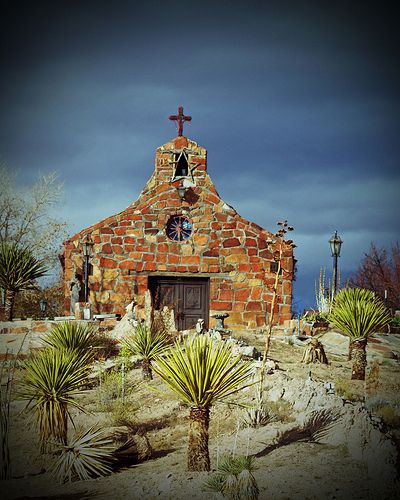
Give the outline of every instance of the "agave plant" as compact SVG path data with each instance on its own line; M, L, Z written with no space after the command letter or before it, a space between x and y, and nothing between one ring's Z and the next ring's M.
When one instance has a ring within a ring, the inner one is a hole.
M86 382L88 373L87 357L83 356L78 357L75 351L50 349L46 349L41 352L32 356L24 364L25 372L18 395L19 399L29 400L25 409L33 407L35 412L39 430L41 452L46 451L48 442L53 440L66 444L67 440L68 419L72 420L69 410L70 405L84 411L84 409L75 401L74 396L82 392L82 386Z
M121 340L125 349L130 355L136 355L142 358L142 363L143 379L152 379L152 361L155 360L165 352L168 347L169 340L166 333L158 331L154 328L150 328L143 323L139 323L132 335Z
M194 337L194 340L186 339L182 345L176 341L173 348L162 358L158 358L154 370L174 393L185 403L191 406L189 418L188 471L205 471L210 470L210 464L208 444L209 416L211 406L217 401L224 399L240 390L239 386L248 379L252 371L251 362L242 362L239 356L233 358L230 346L222 342L216 343L207 334Z
M365 371L367 363L366 352L366 348L369 336L390 322L391 318L390 312L379 298L375 296L373 292L369 290L360 288L345 288L338 293L334 299L330 318L331 322L343 331L349 338L353 362L351 379L365 380Z
M43 339L43 341L46 345L58 350L65 350L75 351L78 356L87 355L89 356L93 354L93 348L98 347L100 342L98 337L96 328L74 321L66 321L55 325L47 334Z
M61 483L70 482L77 479L84 480L94 477L104 476L112 472L113 451L112 440L104 435L104 432L95 426L85 431L80 432L73 438L69 444L62 445L60 455L54 465L52 472Z
M14 243L4 242L0 244L0 287L5 290L5 316L7 320L11 321L13 316L13 311L16 293L26 290L35 289L37 286L35 282L36 279L43 276L47 273L47 269L43 261L35 258L32 254L28 247L22 247Z

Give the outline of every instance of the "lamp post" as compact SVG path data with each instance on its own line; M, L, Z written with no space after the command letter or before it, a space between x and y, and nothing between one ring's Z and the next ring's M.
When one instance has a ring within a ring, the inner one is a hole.
M43 299L42 298L39 302L39 306L41 314L42 319L45 315L47 304L47 300Z
M86 304L88 302L89 290L88 284L89 272L89 259L91 254L93 243L90 239L90 237L88 234L85 240L84 240L82 244L83 248L83 252L85 260L84 271L84 300Z
M331 252L333 259L333 292L335 296L337 292L338 261L338 258L340 255L341 248L343 241L338 235L336 230L334 234L331 237L329 241Z

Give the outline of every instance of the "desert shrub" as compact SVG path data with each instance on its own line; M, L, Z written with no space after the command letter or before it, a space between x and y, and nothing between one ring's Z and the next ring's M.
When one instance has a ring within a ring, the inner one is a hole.
M376 396L371 397L366 400L366 407L372 414L377 416L381 418L386 425L391 428L396 429L400 428L400 409L392 406L386 399L379 395L374 395Z
M134 355L139 356L142 360L142 365L143 379L152 379L152 362L165 353L169 345L170 339L164 330L158 330L154 323L150 328L143 323L138 323L135 330L132 335L126 337L122 341L126 354L130 356Z
M361 401L363 398L363 387L361 387L356 383L355 383L350 380L340 378L335 380L335 386L336 394L346 400L351 401Z
M394 316L391 321L390 325L396 327L400 327L400 316Z
M254 462L254 457L248 456L241 456L235 457L231 456L227 456L222 458L218 465L216 474L214 474L204 483L204 490L217 493L221 493L228 498L237 499L245 498L249 500L256 500L259 496L259 489L253 474L255 469Z
M294 420L293 415L293 405L289 401L282 399L277 400L279 401L268 401L267 406L268 412L271 420L285 422L289 422Z
M76 321L64 321L54 326L42 340L45 345L59 350L66 349L74 351L80 356L80 355L89 353L91 358L94 356L94 348L99 347L99 339L96 328Z
M125 397L131 391L131 387L126 385L123 381L122 373L119 371L113 371L104 373L99 376L99 384L96 390L97 401L100 411L113 411L116 401L122 401Z
M30 357L23 365L25 372L18 393L18 399L29 400L26 406L28 410L33 405L39 428L41 452L44 452L49 441L55 441L65 444L67 440L67 428L68 420L72 420L69 410L71 406L84 411L83 407L75 401L74 396L80 394L87 379L88 373L87 356L77 356L75 351L62 349L60 350L48 348Z
M255 394L255 398L254 405L250 408L246 409L244 415L241 420L241 425L245 427L249 427L256 428L263 426L272 421L274 417L268 408L267 404L265 404L258 388L257 387Z
M114 402L111 412L110 416L111 424L117 426L121 426L132 427L138 425L137 420L135 415L138 409L137 405L130 401L121 399Z
M112 455L113 447L111 446L112 440L104 435L103 431L96 427L91 427L90 429L76 434L70 443L61 446L60 450L60 454L54 465L52 472L61 483L68 482L75 480L85 480L94 477L104 476L112 472L112 465L113 457Z
M376 411L376 415L380 417L387 426L393 429L400 429L400 416L399 411L392 406L388 405L380 406Z
M96 334L96 343L93 349L93 360L107 359L112 358L118 356L120 352L118 340L110 337L105 333L104 332Z

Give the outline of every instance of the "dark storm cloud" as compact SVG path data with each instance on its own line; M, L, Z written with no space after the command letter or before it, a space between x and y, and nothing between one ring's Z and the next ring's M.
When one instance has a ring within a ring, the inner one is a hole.
M166 119L181 103L194 120L184 129L187 135L208 149L209 171L222 197L244 216L274 231L275 221L285 217L295 226L300 278L295 286L305 302L313 300L313 280L322 265L331 266L327 238L337 228L345 241L341 263L344 270L353 269L373 239L388 245L399 235L398 210L399 168L398 121L398 73L395 17L388 6L377 11L375 4L360 3L325 5L294 2L203 2L199 5L186 2L115 2L111 3L9 2L1 20L1 58L4 77L0 80L0 157L22 172L21 182L30 183L39 171L58 169L65 183L66 205L62 211L73 232L121 210L137 197L153 169L155 148L175 135L174 126Z

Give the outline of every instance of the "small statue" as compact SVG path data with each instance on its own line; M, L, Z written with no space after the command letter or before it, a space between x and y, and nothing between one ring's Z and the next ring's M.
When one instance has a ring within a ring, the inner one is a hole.
M79 278L79 276L76 272L74 278L70 283L70 311L73 316L75 313L75 304L79 302L80 293L81 289L81 284Z
M195 326L197 334L203 334L205 332L204 319L199 318Z

